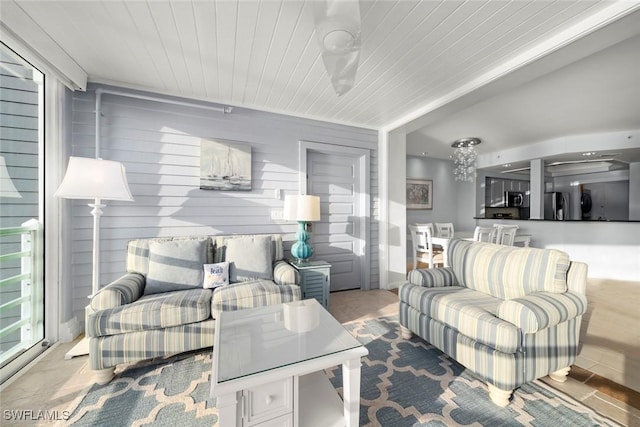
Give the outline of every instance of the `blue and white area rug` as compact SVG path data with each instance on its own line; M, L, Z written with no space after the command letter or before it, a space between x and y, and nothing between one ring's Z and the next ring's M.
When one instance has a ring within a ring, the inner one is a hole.
M363 359L361 389L361 426L404 427L433 426L614 426L619 425L539 381L523 386L515 392L512 402L505 408L499 408L490 401L485 384L460 365L424 341L415 337L410 340L401 339L396 316L348 323L344 326L369 348L369 355ZM208 397L210 388L211 350L185 354L167 359L160 363L148 363L127 368L105 386L94 385L76 403L68 424L76 426L219 426L215 400ZM337 390L342 392L341 369L337 367L326 372Z

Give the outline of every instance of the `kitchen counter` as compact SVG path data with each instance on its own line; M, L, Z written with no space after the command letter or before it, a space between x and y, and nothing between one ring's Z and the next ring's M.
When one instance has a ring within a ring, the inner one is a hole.
M479 220L483 220L506 221L521 221L544 222L561 222L584 223L592 222L594 223L613 222L620 223L640 223L640 220L577 220L571 219L563 220L541 219L530 219L508 218L501 218L479 217L477 216L472 219Z

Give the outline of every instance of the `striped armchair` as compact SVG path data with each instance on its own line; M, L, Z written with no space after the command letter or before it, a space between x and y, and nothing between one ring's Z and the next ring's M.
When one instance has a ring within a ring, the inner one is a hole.
M586 291L587 265L581 262L570 262L567 253L548 249L522 248L452 239L448 249L450 267L409 271L408 282L399 287L399 311L402 337L409 339L414 332L487 381L491 401L500 406L507 406L513 390L525 383L547 375L557 381L564 382L577 353L581 319L587 308Z
M236 310L299 300L301 296L298 272L284 260L283 242L281 235L234 235L139 239L130 241L127 250L127 273L93 295L86 317L86 333L89 338L90 366L98 383L105 384L113 378L116 365L184 352L213 346L216 315L222 311ZM230 268L235 283L210 289L203 287L203 265L234 260ZM248 245L257 242L253 253ZM253 264L259 272L251 274ZM231 246L236 248L232 254Z

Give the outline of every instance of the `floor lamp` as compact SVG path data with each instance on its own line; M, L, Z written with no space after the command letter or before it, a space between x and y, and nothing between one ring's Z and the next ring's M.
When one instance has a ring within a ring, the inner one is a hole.
M100 202L104 200L134 201L127 182L125 168L123 164L119 162L98 159L79 157L70 157L66 173L54 196L69 199L93 199L93 203L88 204L92 209L93 220L92 293L89 298L100 290L100 218L105 205ZM88 354L88 339L85 334L85 338L66 354L64 358L68 359L74 356Z
M3 156L0 156L0 197L15 198L20 198L22 197L16 188L9 175L5 160Z

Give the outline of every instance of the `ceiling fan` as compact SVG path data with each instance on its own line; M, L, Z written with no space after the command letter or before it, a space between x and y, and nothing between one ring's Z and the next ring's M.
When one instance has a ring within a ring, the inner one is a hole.
M349 91L354 85L359 59L361 40L361 25L359 0L325 0L323 1L314 1L314 21L316 34L322 53L322 58L335 91L339 96Z

